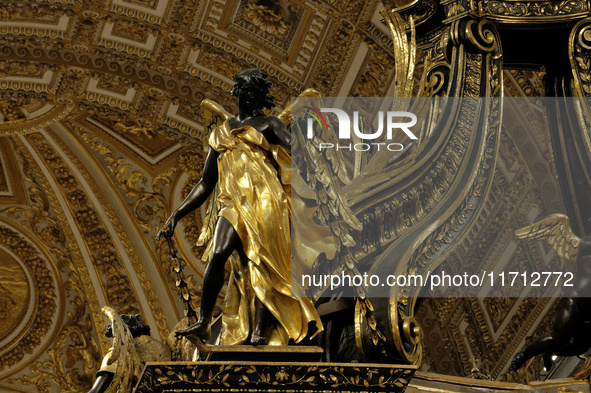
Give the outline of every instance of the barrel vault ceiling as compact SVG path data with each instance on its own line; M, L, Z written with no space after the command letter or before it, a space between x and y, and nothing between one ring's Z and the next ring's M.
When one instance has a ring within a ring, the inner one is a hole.
M99 309L108 304L122 313L140 312L156 338L164 341L183 313L168 265L168 247L153 240L158 228L199 177L204 157L199 104L204 97L215 100L232 112L236 110L236 100L230 96L231 76L241 69L259 67L268 72L279 108L304 89L312 86L328 96L387 96L392 88L394 58L390 39L377 14L384 4L373 0L236 0L43 0L35 1L0 1L0 390L10 392L81 392L88 388L109 342L102 333L106 325ZM519 130L505 130L501 166L497 169L499 184L482 225L492 225L500 213L518 217L533 205L541 212L562 210L558 189L548 178L553 178L548 138L534 127L525 126ZM425 367L435 371L463 375L468 355L485 356L487 346L465 339L466 348L445 359L438 355L442 345L454 345L453 338L472 328L476 338L484 324L495 332L487 340L494 343L510 328L530 335L550 307L537 307L527 320L510 325L492 318L463 318L467 300L457 303L433 300L421 304L428 339ZM200 250L194 246L200 226L198 215L192 215L179 227L177 241L194 289L198 295L203 266L199 261ZM506 92L518 96L541 94L540 74L514 70L506 73ZM501 212L505 195L527 183L532 195L519 209ZM477 304L484 316L507 310L517 314L519 305ZM481 248L507 247L508 239ZM470 244L453 257L466 258ZM446 329L440 328L440 314L446 319Z

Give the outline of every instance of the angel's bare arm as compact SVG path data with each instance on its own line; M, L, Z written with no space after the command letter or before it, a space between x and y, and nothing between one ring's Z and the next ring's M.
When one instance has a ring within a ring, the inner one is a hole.
M166 222L164 226L158 233L156 239L159 240L161 236L172 236L177 223L188 214L201 206L213 191L218 179L218 171L217 160L219 153L213 149L210 149L204 166L202 178L201 179L181 204L171 215Z
M287 149L291 149L292 136L283 121L276 117L270 117L269 124L269 128L271 128L276 136L281 146Z
M97 375L97 377L91 389L88 393L104 393L110 385L113 379L114 373L105 372Z

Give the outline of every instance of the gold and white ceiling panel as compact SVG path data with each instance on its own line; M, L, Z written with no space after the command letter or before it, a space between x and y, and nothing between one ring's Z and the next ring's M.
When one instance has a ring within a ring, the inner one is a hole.
M73 19L69 15L58 13L53 15L41 13L36 4L30 5L23 5L12 12L7 11L3 13L0 23L0 34L4 34L16 36L23 36L27 37L32 36L44 37L64 39Z
M104 328L99 307L109 304L124 312L140 312L161 339L166 339L168 329L180 319L177 310L181 309L168 270L168 253L153 242L153 236L170 210L164 196L156 189L170 182L175 170L173 166L180 153L188 148L184 138L172 140L159 133L152 137L125 132L116 132L85 114L68 120L69 124L56 122L40 131L21 132L18 136L0 138L0 147L2 151L1 214L9 222L20 221L22 216L28 218L26 222L39 237L45 236L47 249L67 250L61 257L71 261L69 275L76 277L82 291L79 295L86 311L92 315L94 324L99 332ZM15 215L15 202L22 206ZM100 334L98 340L106 341ZM161 300L167 307L160 307ZM66 314L63 310L55 315Z
M295 95L307 87L315 87L326 94L349 93L375 95L387 93L391 80L391 69L381 66L392 58L387 36L379 27L380 21L375 18L377 2L351 1L346 7L328 2L271 2L258 0L244 0L235 2L162 0L141 2L114 1L98 2L83 7L65 2L61 5L38 2L26 7L20 4L9 4L4 15L5 24L16 25L25 23L38 25L31 35L22 36L5 29L6 46L0 53L0 60L32 62L38 66L54 68L59 65L53 72L70 77L70 67L78 67L96 74L109 74L160 89L172 97L162 97L161 101L170 101L173 96L196 105L205 96L216 99L231 110L236 102L226 96L231 87L230 76L240 69L257 66L266 70L279 88L274 90L279 105L283 106ZM183 123L173 116L178 112L172 103L168 116L160 116L161 123L194 135L199 133L194 124L199 118ZM103 105L115 105L125 109L130 103L89 91L87 99ZM69 94L78 99L79 89L54 88L42 90L60 96ZM50 30L60 25L61 36L51 38ZM367 88L358 86L377 78L378 82ZM61 85L67 86L68 82L59 80ZM45 20L50 12L53 20ZM359 68L365 72L350 72ZM390 52L385 58L382 52Z
M21 178L27 193L24 203L17 205L9 203L0 205L0 240L2 275L5 302L0 307L7 316L1 330L0 349L0 385L12 380L24 385L37 385L38 381L30 373L30 364L37 364L36 375L50 375L58 384L63 378L73 384L80 382L78 378L90 378L89 373L82 364L75 365L70 374L64 371L64 362L69 358L76 363L75 357L83 353L91 357L100 355L99 346L108 344L93 332L95 326L100 329L104 328L95 291L87 271L81 268L80 250L65 219L64 213L47 179L47 173L38 165L24 136L8 138L3 136L2 143L9 143L19 164ZM13 323L16 315L19 322ZM64 357L66 351L71 352Z
M12 145L9 139L0 137L0 204L5 205L10 205L14 206L21 205L26 205L28 202L25 186L25 184L21 175L21 171L14 152Z
M112 0L108 6L111 12L155 24L163 24L163 19L171 2L170 0L148 0L144 1L140 0L133 0L129 1L121 0Z

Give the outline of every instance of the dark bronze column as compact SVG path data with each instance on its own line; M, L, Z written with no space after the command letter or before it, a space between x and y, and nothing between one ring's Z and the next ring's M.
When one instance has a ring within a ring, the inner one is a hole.
M371 227L390 228L388 237L383 233L364 233L364 239L369 239L370 247L359 247L357 258L363 263L372 264L369 273L385 277L390 274L400 275L423 274L436 268L470 230L482 206L492 180L498 147L502 106L502 53L499 35L494 23L477 17L477 6L470 2L443 1L437 5L431 2L422 1L397 10L405 17L415 16L418 45L423 53L425 68L420 90L423 97L454 97L436 107L432 105L422 117L431 118L433 126L406 162L406 170L394 176L375 193L374 199L371 194L353 208L361 216L382 223ZM355 313L358 350L366 361L387 361L421 364L420 328L414 317L414 308L421 288L396 286L391 289L390 297L370 297L369 301L358 300Z
M577 23L569 33L568 54L570 63L563 66L552 63L548 64L548 74L546 80L546 96L558 98L546 109L551 133L553 152L566 210L570 220L572 230L579 236L589 235L591 231L591 154L590 131L591 77L590 71L591 65L591 19L587 18Z

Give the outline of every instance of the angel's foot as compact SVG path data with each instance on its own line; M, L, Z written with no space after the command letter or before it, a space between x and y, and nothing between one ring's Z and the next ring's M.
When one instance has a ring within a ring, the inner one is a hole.
M206 320L199 320L198 322L192 325L185 329L178 330L175 334L176 337L186 337L189 341L194 342L194 340L199 340L202 342L206 342L210 338L211 334L211 330L210 321Z
M255 333L253 333L251 337L251 338L250 342L252 346L265 345L267 345L267 339L264 335L260 335Z
M251 345L255 346L262 345L268 345L268 338L270 331L270 323L262 318L258 319L260 320L255 321L255 325L252 333L250 341Z
M518 352L514 357L512 361L510 366L510 370L515 371L517 371L526 361L525 357L524 352Z

